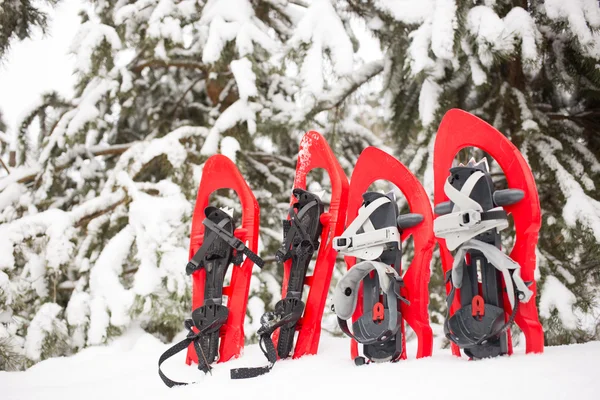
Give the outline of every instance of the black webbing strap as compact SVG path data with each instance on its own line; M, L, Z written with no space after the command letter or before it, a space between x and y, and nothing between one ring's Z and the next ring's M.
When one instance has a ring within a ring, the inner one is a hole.
M170 388L176 386L183 386L195 383L194 382L186 383L172 380L165 375L160 368L163 362L180 352L188 348L191 343L194 343L194 347L200 362L200 357L205 358L198 342L203 332L196 333L192 330L193 322L189 319L185 321L185 326L189 332L186 338L171 347L160 356L158 363L158 369L159 375L166 386ZM205 372L210 372L210 366L205 360L204 364L206 367L201 369Z
M240 240L224 229L224 227L228 220L224 219L217 224L206 217L203 223L206 228L210 230L216 234L203 243L196 253L188 263L186 267L186 271L188 275L203 267L203 261L207 251L212 243L217 237L223 240L232 248L237 251L238 255L243 254L261 269L265 265L264 261L258 255L253 252ZM235 260L234 264L238 265L241 264L241 257Z
M270 372L277 360L277 354L271 337L272 331L261 335L259 342L260 347L263 353L269 362L269 365L260 367L235 368L230 371L230 375L231 379L247 379L260 376Z
M281 247L276 253L276 258L278 262L283 262L292 257L292 251L290 248L293 244L293 240L297 231L300 235L302 241L306 241L311 244L312 248L309 252L314 252L315 248L310 236L302 226L298 218L298 214L293 206L289 208L290 221L284 221L285 240ZM317 203L317 201L313 200L302 207L311 207ZM299 254L297 255L301 256L304 254Z
M501 210L485 211L480 213L481 217L481 221L493 220L498 219L507 219L507 213L503 209Z

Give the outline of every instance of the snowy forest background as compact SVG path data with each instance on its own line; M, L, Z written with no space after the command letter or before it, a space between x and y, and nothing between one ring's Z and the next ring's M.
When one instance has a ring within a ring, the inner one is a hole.
M190 312L190 280L185 274L191 215L204 161L218 151L234 159L248 181L261 206L261 254L270 264L253 278L246 333L251 342L261 315L280 294L280 268L272 257L281 240L281 220L287 212L299 140L311 128L324 134L348 175L364 146L375 145L395 155L420 177L429 194L432 190L432 152L436 129L445 111L458 106L488 121L514 142L530 163L538 185L543 214L538 251L538 303L548 345L600 340L600 27L600 8L597 0L100 0L82 1L81 24L69 47L75 61L73 96L50 92L29 100L17 125L0 124L0 370L22 369L49 357L71 354L84 347L104 343L136 324L165 341L171 341ZM10 46L47 26L46 10L60 1L26 1L0 0L0 58L10 53ZM433 261L430 309L435 332L439 333L445 309L439 262ZM311 189L328 188L325 175L313 174ZM227 193L217 193L215 202L238 208ZM506 184L497 166L493 173L499 187ZM335 333L335 322L326 316L325 329ZM11 97L0 86L0 96ZM339 263L335 280L344 266Z

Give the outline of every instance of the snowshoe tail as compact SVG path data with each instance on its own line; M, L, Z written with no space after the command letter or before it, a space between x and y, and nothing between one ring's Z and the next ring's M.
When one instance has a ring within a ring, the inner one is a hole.
M350 187L346 229L342 236L334 238L334 247L344 255L349 270L338 283L334 293L334 305L340 327L352 339L351 356L359 366L367 362L358 354L358 343L363 344L363 354L370 362L394 361L406 358L404 331L404 320L412 327L418 338L417 358L430 356L432 352L433 337L428 314L428 285L430 273L429 269L434 243L432 230L433 218L428 196L416 177L396 159L379 149L368 147L360 155L352 175ZM411 214L399 215L394 199L378 193L368 192L369 186L378 180L386 180L396 185L407 199ZM412 234L414 239L415 255L403 278L401 263L402 250L401 242ZM346 321L351 318L353 322L351 332ZM357 258L365 260L357 263Z
M543 333L534 301L528 301L537 294L534 276L535 262L535 250L541 218L539 199L532 173L521 153L507 138L487 123L464 111L455 109L446 113L439 127L434 148L435 209L437 216L434 225L447 283L448 305L449 312L444 326L447 337L451 340L453 353L459 356L461 347L466 355L475 359L513 353L509 327L515 321L526 336L526 353L543 351ZM477 147L493 157L504 172L510 189L495 190L486 163L470 161L467 165L451 168L456 154L462 149L470 146ZM507 214L512 214L516 233L516 241L509 257L502 253L499 231L508 226Z
M268 366L253 368L239 368L231 371L231 379L244 379L258 376L269 372L278 358L288 358L293 352L293 359L306 354L316 354L319 342L322 316L327 296L336 256L330 238L342 232L347 203L348 181L342 169L329 146L319 133L312 131L306 134L301 141L297 164L294 186L288 219L284 221L284 239L281 249L277 252L276 259L284 265L282 299L275 306L275 311L264 314L261 320L261 327L258 332L262 350L269 362ZM332 187L332 195L329 209L325 212L323 204L318 196L306 190L306 179L309 172L316 168L324 168L329 175ZM309 266L314 254L317 254L313 275L307 276ZM302 300L305 286L309 286L306 305ZM294 347L294 338L297 331L298 337Z

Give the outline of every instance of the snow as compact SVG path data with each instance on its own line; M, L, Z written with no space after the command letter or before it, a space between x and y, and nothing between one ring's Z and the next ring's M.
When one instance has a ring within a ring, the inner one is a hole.
M47 250L44 257L49 268L56 269L62 264L67 262L72 255L73 244L70 240L72 233L71 225L72 221L72 214L56 209L50 209L44 212L24 217L7 224L0 224L0 269L13 269L15 261L13 251L14 245L34 236L44 234L48 236Z
M536 26L534 19L527 11L520 7L514 7L504 18L505 30L515 37L521 38L521 56L525 66L525 70L531 74L537 71L537 68L531 68L531 64L535 66L539 58L537 45L541 40L541 35Z
M235 138L230 136L225 136L227 137L222 138L220 143L221 153L231 159L235 164L236 160L236 152L240 151L241 147L239 143Z
M540 316L544 318L551 318L551 313L555 308L558 312L558 315L565 328L570 329L577 329L577 320L573 311L573 307L576 301L575 295L554 276L547 276L542 289L539 306Z
M591 56L596 58L600 57L600 33L591 29L600 27L600 10L596 0L572 0L568 1L560 0L545 0L544 5L547 15L550 19L562 21L566 20L571 30L580 42L582 50Z
M417 29L413 31L408 35L411 41L408 49L410 64L410 69L413 76L424 70L432 68L435 63L429 56L429 47L431 42L432 28L432 22L430 19L424 23Z
M590 197L586 194L581 186L575 179L563 166L559 161L554 154L554 149L562 149L559 142L555 142L552 138L546 137L552 144L540 141L534 144L543 160L555 173L559 187L566 199L562 215L567 225L571 227L575 227L578 221L591 230L594 235L596 240L600 242L600 202Z
M288 44L293 48L299 48L308 43L309 47L301 67L301 75L304 86L309 93L316 94L320 93L324 86L324 53L329 51L333 71L339 76L349 75L352 71L353 63L353 46L341 20L330 0L316 0L311 3L302 19L295 28L294 34Z
M233 127L240 122L246 122L248 125L248 130L250 134L254 134L256 131L256 112L260 110L260 105L257 103L249 102L243 99L239 99L225 110L218 118L215 122L206 139L201 149L201 155L211 155L217 153L221 133Z
M455 0L436 0L435 5L435 9L433 13L433 18L432 25L434 28L431 38L431 45L433 53L439 58L450 59L453 57L454 33L457 28L458 24L456 16L456 12L457 8Z
M254 379L231 381L228 370L236 367L266 365L266 360L256 344L247 346L241 359L215 365L211 375L204 376L195 366L187 366L184 362L185 352L181 352L163 364L163 369L169 378L199 382L194 385L170 389L164 386L157 373L157 359L169 347L138 328L134 328L109 345L88 348L73 356L46 360L23 372L0 372L0 385L3 389L3 398L9 400L38 398L67 400L120 398L168 399L177 398L212 397L223 399L271 399L370 398L374 396L373 386L383 381L386 393L395 393L407 399L474 399L481 400L484 392L486 400L514 398L538 398L548 400L569 398L584 399L596 399L600 386L597 376L597 360L600 355L600 342L546 348L543 355L524 355L521 349L512 356L473 362L451 356L449 350L436 349L433 357L419 360L410 359L398 362L356 367L349 356L349 340L322 334L319 355L277 362L271 373ZM447 382L448 376L468 379L470 390L449 387ZM411 341L409 352L416 346Z
M493 50L499 51L500 50L507 52L508 50L504 35L504 24L502 20L491 8L484 6L476 6L469 10L467 18L467 27L472 34L476 36L476 40L479 58L481 62L486 68L490 68L493 63Z
M40 308L32 320L27 331L27 335L25 341L25 352L28 358L35 361L39 361L43 343L47 336L57 329L63 336L67 336L67 327L61 320L57 318L58 314L62 312L62 308L57 303L45 303Z
M24 270L28 275L27 279L31 282L32 286L36 293L39 298L46 298L48 295L48 288L46 282L44 278L46 272L44 260L37 254L32 253L28 255L29 258L25 266Z
M409 24L417 24L423 22L431 13L431 11L434 7L435 0L375 0L375 6L381 10L389 12L396 20Z
M128 225L113 237L105 246L90 273L91 311L90 324L88 334L88 344L101 344L105 339L109 323L115 326L124 326L130 322L129 310L133 302L133 294L124 288L120 280L124 262L128 256L134 239L132 228ZM110 319L107 311L110 311Z
M256 80L256 76L252 70L252 62L246 58L243 58L239 60L235 60L230 63L230 67L235 79L237 86L240 98L247 101L249 97L253 97L258 95L258 93L255 82Z
M421 121L424 126L429 126L435 119L435 114L439 106L438 99L442 91L441 86L428 77L423 83L419 97L419 113Z
M91 72L93 59L92 55L94 51L101 43L106 42L111 48L116 50L121 49L121 42L117 33L113 27L100 23L92 21L86 21L80 28L76 35L70 50L70 52L76 55L76 63L75 68L82 73L87 73Z
M272 51L278 46L275 42L267 33L267 29L261 21L256 18L251 4L246 0L209 0L202 10L202 14L199 24L205 28L208 27L208 36L203 50L202 61L206 63L214 63L220 59L222 50L229 41L235 40L238 53L241 57L254 52L254 43L258 44L267 51Z

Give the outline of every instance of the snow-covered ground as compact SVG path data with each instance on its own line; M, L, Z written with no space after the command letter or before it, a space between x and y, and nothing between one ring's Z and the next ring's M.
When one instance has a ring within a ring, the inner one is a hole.
M46 360L23 372L0 372L0 397L4 400L35 399L53 400L86 399L114 400L119 399L245 399L365 399L379 397L409 399L475 399L482 400L503 399L570 399L600 399L600 342L547 348L543 355L524 355L521 351L513 356L473 362L451 356L449 350L437 350L432 358L356 367L349 358L349 340L324 335L319 355L278 362L271 373L254 379L235 381L230 380L229 371L232 367L265 365L265 360L257 345L247 346L243 358L214 366L213 375L204 375L194 367L184 365L184 351L163 364L166 375L176 380L197 381L194 385L170 389L164 386L157 373L157 359L168 346L140 329L133 329L110 345L89 348L71 357Z

